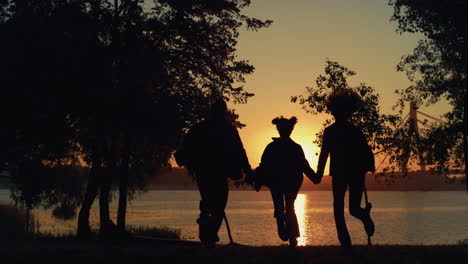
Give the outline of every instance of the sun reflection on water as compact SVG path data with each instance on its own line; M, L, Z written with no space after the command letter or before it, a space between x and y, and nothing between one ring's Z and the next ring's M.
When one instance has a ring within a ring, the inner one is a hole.
M298 194L298 195L295 202L295 210L299 225L300 232L301 236L298 239L298 245L301 246L305 246L308 239L308 233L307 220L306 205L307 207L306 195L304 194Z

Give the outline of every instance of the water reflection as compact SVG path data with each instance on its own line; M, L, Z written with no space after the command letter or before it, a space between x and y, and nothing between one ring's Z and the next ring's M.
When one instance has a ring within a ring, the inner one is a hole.
M306 210L307 202L306 195L304 194L298 194L298 195L295 202L295 209L299 225L299 226L301 237L298 238L298 245L301 246L305 246L307 242L309 235L309 231L307 223L308 221L307 208Z
M446 192L369 192L374 206L372 213L377 229L373 242L380 244L391 244L428 245L447 244L452 245L468 237L467 227L468 211L467 194L463 191L450 191ZM199 213L198 205L199 195L198 190L182 191L167 190L163 191L152 190L143 194L128 207L127 224L138 226L167 226L181 230L183 239L198 241L198 226L195 222ZM276 231L276 222L273 216L273 205L269 191L256 192L238 191L230 191L227 212L235 243L256 246L276 246L282 243ZM333 218L333 200L332 193L328 191L305 191L298 195L295 205L301 236L298 241L299 245L339 245ZM52 218L52 210L34 210L40 222L40 230L44 232L57 233L75 232L77 220L63 221ZM350 215L346 210L345 216L353 243L363 245L367 244L367 238L361 222ZM98 229L99 215L98 201L96 201L91 212L90 222L93 228ZM0 190L0 203L12 203L9 190ZM114 200L110 208L112 219L116 219L118 198ZM224 226L220 233L222 243L228 243L229 239Z

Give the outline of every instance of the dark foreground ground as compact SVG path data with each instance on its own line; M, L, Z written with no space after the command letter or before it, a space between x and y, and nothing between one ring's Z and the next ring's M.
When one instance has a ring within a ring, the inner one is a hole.
M238 245L226 245L211 249L206 249L195 243L170 243L158 241L136 241L117 243L100 243L96 242L86 243L75 241L31 241L23 242L19 241L11 242L0 242L0 263L4 264L11 263L28 263L33 264L46 263L81 264L102 263L111 263L115 264L124 263L232 263L240 264L253 263L386 263L437 263L441 264L458 263L468 264L468 249L466 245L450 246L397 246L389 245L366 247L368 246L356 246L356 257L345 256L337 246L317 246L299 247L295 250L291 250L287 246L265 247L258 247Z

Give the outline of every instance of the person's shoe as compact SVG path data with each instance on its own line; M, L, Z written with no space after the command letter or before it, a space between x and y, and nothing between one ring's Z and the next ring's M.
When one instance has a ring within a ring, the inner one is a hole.
M369 237L373 236L375 231L375 226L373 221L369 214L363 221L364 227L366 232Z
M354 251L352 245L350 244L342 244L341 247L343 254L348 256L352 256L354 255Z
M199 217L196 222L198 223L199 227L199 238L202 243L204 243L208 241L212 241L211 233L210 231L210 227L208 223L208 220L205 218Z
M289 245L291 248L295 248L297 245L298 244L297 239L296 237L293 237L289 239Z
M284 220L281 218L277 218L276 220L277 222L278 234L281 240L284 241L288 241L289 237L285 228Z
M207 248L211 249L216 247L216 242L210 241L208 242L202 242L203 246L206 248Z

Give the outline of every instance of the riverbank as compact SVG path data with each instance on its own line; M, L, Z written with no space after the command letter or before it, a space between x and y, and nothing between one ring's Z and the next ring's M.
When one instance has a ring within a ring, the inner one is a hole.
M466 245L434 246L377 245L369 248L365 246L356 246L356 257L350 257L343 254L338 246L313 246L299 247L294 251L285 246L276 246L258 247L238 245L222 245L212 249L207 249L196 243L166 243L158 240L152 241L136 241L115 243L81 242L73 240L52 240L50 241L32 241L0 242L0 249L1 263L49 263L83 264L100 263L232 263L359 263L459 263L468 264L468 249Z

